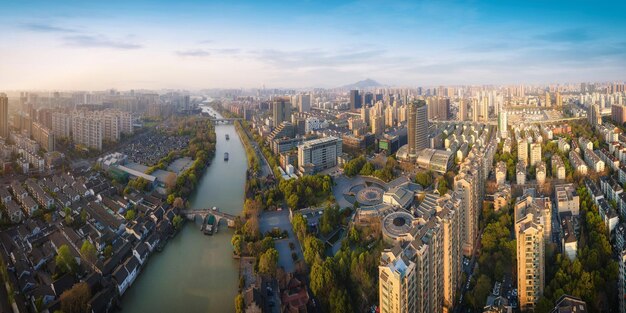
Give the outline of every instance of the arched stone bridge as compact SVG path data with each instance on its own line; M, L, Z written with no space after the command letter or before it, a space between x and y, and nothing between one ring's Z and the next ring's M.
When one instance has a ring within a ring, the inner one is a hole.
M216 220L216 228L222 220L226 220L228 224L228 227L235 227L235 222L236 216L231 214L226 213L219 211L219 209L214 210L210 208L203 209L191 209L181 210L180 214L184 216L188 219L193 221L197 216L201 217L204 221L210 215L214 216Z

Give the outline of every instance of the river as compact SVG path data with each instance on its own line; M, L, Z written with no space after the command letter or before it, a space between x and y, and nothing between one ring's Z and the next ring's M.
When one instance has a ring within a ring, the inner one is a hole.
M237 292L238 282L238 264L232 257L232 247L230 243L233 231L226 226L226 222L222 221L218 233L211 236L203 235L198 225L188 221L176 237L170 240L162 252L153 254L133 285L126 292L122 299L122 312L134 313L139 312L234 312L234 298ZM217 140L216 155L211 165L207 168L190 200L191 208L204 208L217 206L221 211L238 215L243 207L245 176L247 161L245 151L233 125L217 125L216 130ZM203 107L204 110L221 117L211 108ZM229 162L223 161L224 152L229 152ZM225 140L225 134L229 134L230 140Z

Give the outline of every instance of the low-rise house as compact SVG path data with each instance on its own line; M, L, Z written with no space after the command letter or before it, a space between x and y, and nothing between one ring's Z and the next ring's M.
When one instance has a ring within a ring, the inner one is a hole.
M7 213L9 220L13 223L20 223L24 217L24 214L20 207L15 201L12 200L5 204L5 206L7 209Z
M576 258L578 246L577 241L577 237L575 231L574 218L570 212L559 213L559 217L561 221L561 240L562 252L572 261Z
M149 256L150 250L149 246L144 242L140 242L135 246L133 250L133 254L137 259L141 265L143 265Z
M526 167L524 161L518 161L518 162L516 166L516 183L519 185L524 185L526 182Z
M27 192L18 181L12 181L10 185L14 195L18 202L21 202L24 197L28 196L28 194Z
M27 196L22 199L22 207L26 212L29 216L31 216L39 209L39 205L29 196Z
M0 200L2 204L5 204L12 200L12 197L7 188L3 187L0 187Z
M619 194L623 192L623 187L611 176L604 176L600 178L600 185L601 189L608 201L618 201Z
M586 175L588 171L588 167L587 166L581 157L578 153L574 151L570 151L569 156L571 165L577 173L584 175Z
M605 167L605 163L598 155L595 151L588 149L584 149L583 151L585 162L586 160L587 165L595 171L600 172L604 171Z

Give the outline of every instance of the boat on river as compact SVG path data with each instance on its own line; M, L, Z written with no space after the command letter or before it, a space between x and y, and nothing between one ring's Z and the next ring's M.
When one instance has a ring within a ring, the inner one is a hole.
M229 140L230 139L229 134L226 134L225 136L226 140Z
M229 160L229 156L228 152L225 152L224 155L224 161L228 161Z

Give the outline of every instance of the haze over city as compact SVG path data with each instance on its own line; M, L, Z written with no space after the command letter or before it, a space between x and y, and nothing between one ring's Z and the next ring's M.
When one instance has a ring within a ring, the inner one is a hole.
M301 88L342 86L368 77L390 86L571 82L586 81L607 81L623 79L626 71L626 22L622 15L626 6L623 1L517 1L503 3L499 1L354 1L244 1L233 3L182 0L178 1L115 1L80 3L72 1L5 2L2 6L3 18L0 22L1 86L6 89L51 89L68 90L116 88L120 89L163 88L197 89L201 88L278 87Z

